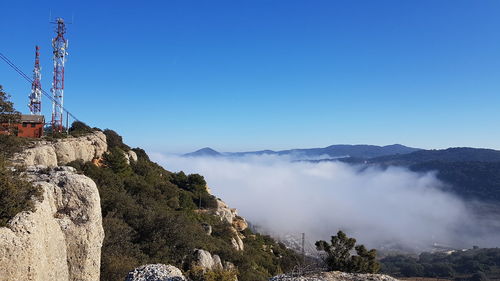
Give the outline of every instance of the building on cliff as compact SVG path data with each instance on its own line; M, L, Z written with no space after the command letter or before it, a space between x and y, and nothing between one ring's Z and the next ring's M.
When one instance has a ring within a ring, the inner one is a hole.
M6 135L13 134L13 133L20 137L33 138L39 138L43 136L43 131L45 123L44 115L21 115L20 123L2 123L0 127L0 134Z

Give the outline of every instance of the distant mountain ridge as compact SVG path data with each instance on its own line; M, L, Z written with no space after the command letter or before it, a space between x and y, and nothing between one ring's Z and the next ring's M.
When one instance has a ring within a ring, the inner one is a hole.
M394 165L409 165L418 163L435 161L444 162L500 162L500 151L491 149L464 147L457 147L438 150L422 150L403 155L388 155L375 158L370 160L370 162L377 163L382 163Z
M406 154L422 150L421 149L404 146L405 145L396 144L384 146L368 145L343 145L333 145L322 148L296 149L284 150L279 151L267 150L243 152L220 152L208 147L189 153L182 155L186 157L237 157L255 155L270 155L291 156L305 159L322 157L323 158L331 158L350 157L367 159L384 156Z
M463 198L469 200L477 200L493 202L498 206L500 201L500 150L476 148L458 147L439 150L424 150L402 155L393 155L383 156L366 160L350 158L341 160L345 162L356 163L363 163L368 165L393 166L401 166L406 167L415 172L437 172L437 178L448 184L447 190L451 191ZM500 213L500 206L497 211Z

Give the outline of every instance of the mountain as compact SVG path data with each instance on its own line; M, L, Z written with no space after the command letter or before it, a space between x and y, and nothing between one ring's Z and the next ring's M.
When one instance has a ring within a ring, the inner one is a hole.
M446 189L468 200L477 200L493 202L497 203L500 202L500 151L489 149L467 148L450 148L441 150L422 150L407 154L401 155L394 155L384 156L366 160L352 158L348 159L341 159L345 162L356 163L366 163L370 165L395 166L404 166L415 172L428 172L435 171L438 179L448 184Z
M451 148L440 150L421 150L402 155L388 155L375 158L370 160L369 162L401 165L408 165L425 162L435 161L451 163L452 162L489 162L487 163L496 162L500 162L500 151L491 149L470 148L466 147L461 147L459 148Z
M327 156L335 158L342 157L371 158L388 155L413 153L412 152L421 150L417 148L408 147L398 144L393 145L382 146L368 145L333 145L323 148L297 149L278 151L277 154L282 155L300 155L308 157L318 157L327 155Z
M222 156L222 154L209 147L206 147L193 152L182 155L185 157L217 157Z
M290 156L297 159L326 158L327 159L332 158L351 157L368 159L376 157L399 154L407 154L421 150L417 148L408 147L398 144L393 145L382 146L368 145L332 145L327 147L321 148L298 149L282 150L280 151L266 150L243 152L229 152L221 153L207 147L191 153L183 154L187 157L204 157L208 156L212 157L217 156L237 157L253 155L262 155L266 154L271 155Z

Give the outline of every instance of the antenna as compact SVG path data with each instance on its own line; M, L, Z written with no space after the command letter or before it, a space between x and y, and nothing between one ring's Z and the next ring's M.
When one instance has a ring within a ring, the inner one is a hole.
M33 73L33 77L31 93L29 96L30 101L29 106L30 111L32 115L41 115L41 100L42 96L41 77L41 70L39 58L40 54L39 52L40 48L39 46L35 46L35 61Z
M64 71L68 45L68 40L63 36L66 32L66 27L63 18L56 18L56 22L52 22L57 24L56 30L57 36L52 40L53 52L53 60L54 66L52 88L53 101L52 106L52 128L53 132L62 132L63 128L63 112L64 90Z

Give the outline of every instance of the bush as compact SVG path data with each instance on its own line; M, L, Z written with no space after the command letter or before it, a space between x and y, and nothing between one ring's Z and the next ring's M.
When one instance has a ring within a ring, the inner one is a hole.
M108 148L118 148L124 151L129 151L130 149L130 147L123 143L123 141L122 136L121 136L114 131L109 129L105 129L104 132L105 136L106 134L107 145L108 143Z
M69 132L71 135L76 137L92 133L94 130L83 122L79 121L74 121L69 129Z
M235 269L221 269L207 270L203 268L199 267L194 267L188 271L186 275L191 281L232 281L237 280L238 271Z
M331 236L331 244L325 241L317 241L315 245L318 251L322 251L326 253L325 262L329 270L334 271L340 271L356 273L377 273L380 269L380 265L376 258L376 249L367 250L364 245L359 245L355 246L356 242L356 239L350 238L342 231L338 231L337 236ZM350 255L354 248L356 252L356 255Z
M34 187L32 184L21 178L20 172L13 172L6 166L7 164L4 158L0 156L0 227L6 226L9 220L13 218L17 214L23 211L32 211L34 206L33 199L40 199L42 193L40 187Z
M5 92L4 91L2 86L0 84L0 123L18 123L20 120L21 116L19 112L15 110L13 102L10 101L10 95Z
M26 139L11 135L0 135L0 156L4 158L4 159L8 159L14 155L16 153L21 152L23 148L29 144L29 141Z

